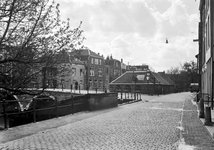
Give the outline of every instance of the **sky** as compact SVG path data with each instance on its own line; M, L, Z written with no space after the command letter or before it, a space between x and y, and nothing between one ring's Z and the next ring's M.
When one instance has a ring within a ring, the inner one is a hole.
M76 28L82 20L82 28L84 31L83 35L87 38L86 39L83 44L94 52L99 53L105 57L113 55L112 57L119 60L123 59L123 62L128 65L136 65L147 64L156 71L166 71L173 67L178 67L185 62L196 61L195 55L198 53L198 42L193 42L193 40L198 38L199 6L199 0L54 0L60 4L60 11L62 19L70 18L71 27ZM166 44L166 39L168 39L168 44Z

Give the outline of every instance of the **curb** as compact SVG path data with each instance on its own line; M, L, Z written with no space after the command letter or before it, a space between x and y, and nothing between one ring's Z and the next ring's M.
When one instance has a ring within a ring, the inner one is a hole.
M204 126L204 127L206 130L206 131L209 135L213 141L214 143L214 138L212 134L214 134L214 128L214 126L210 127L211 128L213 128L212 131L213 129L213 132L209 131L208 127L204 125L204 121L205 123L204 119L202 119L198 117L198 118ZM195 100L191 100L192 104L196 106L197 110L197 115L199 113L198 106L196 102L193 101Z

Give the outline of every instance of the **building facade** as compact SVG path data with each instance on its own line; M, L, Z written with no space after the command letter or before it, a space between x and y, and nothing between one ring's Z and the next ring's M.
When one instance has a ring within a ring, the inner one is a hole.
M42 72L42 76L40 82L42 85L40 86L47 88L59 88L63 90L63 89L80 90L86 88L84 87L85 79L85 67L84 63L76 58L72 58L66 56L69 54L63 54L58 57L59 61L58 63L53 66L45 67L43 67Z
M149 70L149 66L147 65L141 64L143 65L135 65L133 66L129 65L128 67L129 71L145 71Z
M123 59L121 59L121 74L125 73L126 71L126 65L123 61Z
M197 58L198 56L198 62L200 77L199 85L200 87L200 92L205 94L209 94L210 97L212 102L213 102L213 48L212 46L214 42L213 39L213 14L214 2L211 0L201 0L200 3L199 9L200 13L200 20L198 29L199 29L198 39L199 43L199 52Z
M143 71L127 71L119 77L113 81L109 84L110 90L112 92L119 92L134 93L138 93L156 95L173 93L174 91L175 86L174 84L165 73L157 73L153 72L150 70L145 70Z
M111 82L120 76L121 74L122 69L121 68L121 62L119 60L115 59L114 60L112 56L108 57L107 57L105 61L105 63L108 67L109 65L109 82Z
M79 59L84 62L86 68L85 79L85 86L84 84L85 89L94 90L103 90L105 89L104 84L105 86L105 78L104 69L105 65L104 61L104 57L102 56L98 53L98 54L94 52L87 48L84 49L80 49L75 51L73 56Z
M82 90L86 88L84 87L85 81L85 67L84 63L76 58L75 57L72 61L71 59L71 63L64 64L60 64L58 67L58 71L60 67L61 69L61 65L65 65L63 66L66 71L58 75L58 82L60 86L58 86L58 88L62 88L74 90Z

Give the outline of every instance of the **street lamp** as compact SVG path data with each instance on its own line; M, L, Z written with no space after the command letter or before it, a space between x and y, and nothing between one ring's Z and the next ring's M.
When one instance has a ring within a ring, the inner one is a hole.
M147 70L146 77L147 82L148 94L149 92L149 82L150 80L152 82L154 86L153 89L154 89L153 93L155 96L155 91L156 91L155 87L156 81L155 79L157 79L153 76L151 76L151 71L149 70ZM152 79L153 80L151 80L151 79Z
M63 92L64 80L64 79L61 79L62 90Z
M149 85L150 75L150 71L148 69L146 74L147 86L147 90L149 96Z
M133 72L133 79L131 80L133 80L135 84L134 85L134 98L136 101L136 83L138 79L137 78L134 74L134 69Z

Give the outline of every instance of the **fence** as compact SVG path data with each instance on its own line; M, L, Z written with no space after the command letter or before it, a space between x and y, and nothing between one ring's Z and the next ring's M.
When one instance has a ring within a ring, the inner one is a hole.
M132 92L120 91L116 91L118 95L118 104L133 102L142 100L141 97L142 94L139 92Z
M38 99L32 99L31 104L32 102L32 108L28 109L29 110L24 110L12 108L13 106L9 104L11 103L18 102L17 100L7 100L3 99L0 103L1 110L0 118L2 118L3 116L4 128L6 128L16 126L22 124L33 122L42 121L40 120L48 119L60 116L68 115L69 114L73 114L81 111L88 110L87 101L87 100L85 95L77 96L73 97L73 95L71 98L60 101L57 100L57 97L54 102L48 106L37 108L36 103ZM22 102L21 99L19 102Z

